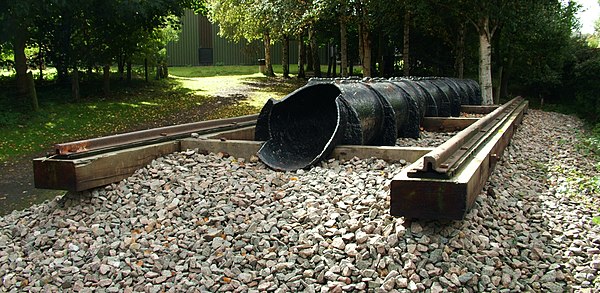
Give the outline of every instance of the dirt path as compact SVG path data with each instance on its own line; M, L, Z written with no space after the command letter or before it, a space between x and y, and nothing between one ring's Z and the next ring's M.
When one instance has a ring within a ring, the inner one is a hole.
M64 191L59 191L38 189L34 188L32 159L39 155L31 155L10 160L0 163L0 215L4 215L14 210L21 210L34 204L41 203L58 195L64 194Z

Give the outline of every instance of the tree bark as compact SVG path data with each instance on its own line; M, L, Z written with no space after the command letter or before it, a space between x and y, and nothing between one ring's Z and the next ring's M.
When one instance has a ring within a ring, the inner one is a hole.
M336 78L337 76L337 46L335 45L332 46L332 51L333 53L331 57L333 62L333 77Z
M289 36L285 35L284 35L283 39L282 50L282 63L283 77L286 78L290 78L289 73Z
M333 54L333 50L330 42L328 42L327 49L328 54L327 63L327 72L326 76L329 78L331 77L332 71L333 62L335 62L332 59Z
M164 63L161 63L161 78L165 79L168 78L169 74L168 70L168 66L166 62L162 62Z
M361 35L360 42L361 42L360 46L362 53L362 59L361 61L362 65L363 77L372 77L371 68L371 53L370 38L370 34L368 28L364 22L360 24L360 37Z
M39 72L38 81L40 84L43 83L44 76L43 72L44 66L44 61L43 48L41 43L42 42L38 43L39 49L38 58L38 62Z
M310 37L309 35L308 44L305 44L305 57L306 71L312 71L314 70L314 66L312 56L313 56L312 51L312 49L310 43Z
M77 66L74 66L71 79L72 97L76 101L80 99L80 93L79 78L79 74Z
M312 56L314 76L317 77L322 77L320 65L319 50L318 44L316 38L315 30L312 24L309 30L309 37Z
M502 73L501 80L500 93L500 97L503 98L508 96L508 87L510 76L510 75L514 61L514 58L512 54L507 58L509 58L507 64L506 64Z
M455 69L457 78L464 78L464 73L465 39L465 23L461 23L459 26L456 46L455 61Z
M28 88L29 92L28 95L30 99L31 105L34 112L38 112L39 111L39 107L35 85L33 74L31 71L27 73L27 76Z
M124 55L119 55L118 60L118 71L119 81L121 81L124 79L124 75L125 59L123 56Z
M492 36L489 29L489 17L483 17L479 22L478 32L480 45L479 72L479 79L482 96L482 105L492 105L494 101L493 100L492 75L491 70L491 55L492 51L491 40Z
M405 76L409 76L410 74L410 55L409 57L410 51L410 23L411 13L409 9L407 8L405 12L404 22L403 27L403 53L402 57L403 61L403 75Z
M103 92L105 96L109 96L110 94L110 65L108 64L103 67Z
M494 104L499 104L500 100L501 88L502 81L500 79L500 82L498 82L493 96ZM498 69L497 77L498 77L502 78L503 75L504 67L503 65L500 65Z
M265 75L271 77L275 76L272 65L271 60L271 56L270 43L271 41L270 36L268 32L263 33L263 42L264 46L265 60L266 70Z
M299 34L299 41L298 46L299 46L298 67L298 73L297 77L300 78L304 78L306 77L305 72L305 68L304 68L306 57L306 47L304 43L304 41L303 34Z
M341 73L341 77L347 77L348 75L348 61L347 38L347 28L346 21L344 15L340 20L340 39L341 61L341 67L340 71Z
M130 84L132 79L132 64L131 60L128 60L126 63L127 69L126 67L127 72L126 73L127 83Z
M28 87L27 70L28 72L27 59L25 54L26 40L26 35L23 31L23 33L17 33L13 41L13 46L15 66L16 76L17 94L19 98L26 99L28 94L30 93L30 89Z
M148 63L148 59L146 58L144 58L144 69L145 81L148 82L149 80Z

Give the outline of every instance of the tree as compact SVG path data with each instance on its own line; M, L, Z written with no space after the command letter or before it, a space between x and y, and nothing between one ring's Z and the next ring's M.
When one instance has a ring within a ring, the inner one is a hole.
M33 80L30 81L31 75L28 74L27 58L25 54L25 49L30 39L33 29L32 23L37 15L36 2L29 0L21 1L3 1L0 5L0 43L10 43L13 51L16 75L17 95L22 100L29 100L34 110L37 110L37 97L35 94L35 86Z
M508 83L509 79L515 80L531 93L535 93L540 96L547 96L562 87L563 71L564 65L573 53L571 35L576 22L575 14L578 7L572 2L564 6L559 2L546 1L525 4L517 9L512 22L506 22L499 35L497 50L497 67L502 69L499 75L499 98L508 95Z
M273 21L273 16L276 11L275 7L271 1L250 0L207 0L207 6L209 19L213 22L218 24L220 29L219 34L224 37L236 41L244 40L251 41L262 39L264 44L266 69L265 75L270 76L274 76L271 60L270 48L271 42L271 31L274 26Z
M473 26L478 33L479 41L479 80L482 92L483 104L493 104L492 71L492 41L497 31L506 20L510 17L517 6L527 1L507 0L503 1L487 0L461 0L457 1L451 0L433 0L439 7L452 10L460 17L468 20Z

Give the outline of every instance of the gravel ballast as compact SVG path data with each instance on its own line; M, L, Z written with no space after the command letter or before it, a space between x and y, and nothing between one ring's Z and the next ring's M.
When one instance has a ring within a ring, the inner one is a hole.
M120 183L78 194L71 194L0 218L0 291L153 292L226 291L253 292L394 291L529 291L560 292L572 290L594 292L600 290L600 226L593 223L592 218L598 215L598 200L593 188L581 191L566 176L573 173L598 176L594 161L578 153L575 130L583 127L579 120L570 116L530 110L474 207L462 221L414 221L389 216L389 182L404 166L375 159L325 162L308 170L284 173L269 170L260 162L186 151L158 159Z

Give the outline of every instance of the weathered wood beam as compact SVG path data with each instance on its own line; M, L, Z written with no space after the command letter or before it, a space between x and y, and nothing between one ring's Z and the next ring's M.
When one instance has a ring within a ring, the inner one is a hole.
M347 145L342 145L335 148L330 157L340 160L349 160L355 157L362 159L366 159L374 157L390 162L394 162L404 160L407 162L413 162L415 161L433 149L434 148L414 147L401 147L379 146L369 146Z
M181 140L181 146L182 150L190 149L198 149L199 152L208 153L216 153L221 152L237 158L244 158L248 159L256 155L263 142L259 141L241 140L230 140L208 139L195 139L191 138Z
M66 159L38 158L33 160L34 176L35 188L77 191L81 191L117 182L130 176L137 170L145 166L158 157L181 150L179 141L171 141L157 144L138 147L106 153L78 159Z
M479 120L479 118L475 118L453 117L449 118L441 117L425 117L422 122L422 126L424 130L432 132L448 132L459 131L464 129L468 127L472 124Z
M497 105L462 105L461 108L461 112L465 113L476 114L486 114L490 113L500 106Z
M425 219L446 219L455 220L462 219L473 205L478 195L482 190L497 161L502 155L514 132L523 119L528 107L528 103L524 102L506 119L500 128L451 179L444 179L409 177L407 173L419 168L423 164L421 159L405 168L392 180L390 190L390 214L394 216L403 216L408 218Z

